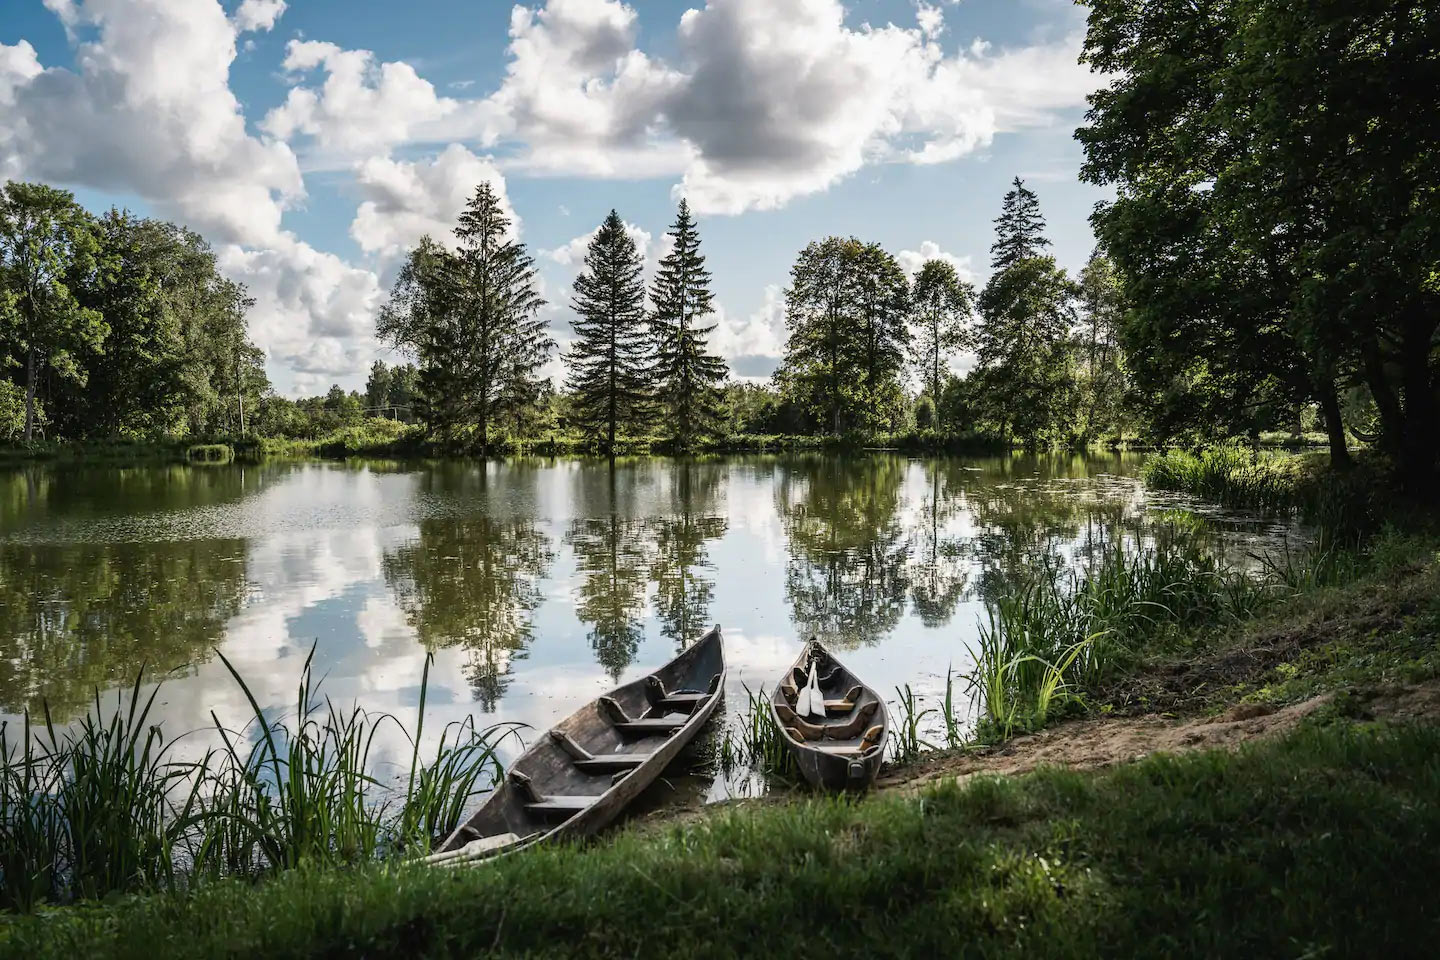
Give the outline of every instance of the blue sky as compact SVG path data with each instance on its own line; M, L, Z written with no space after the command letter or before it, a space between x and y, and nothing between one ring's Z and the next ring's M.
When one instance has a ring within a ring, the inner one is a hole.
M680 195L697 210L720 311L716 345L739 375L765 376L783 348L783 286L797 251L813 238L845 233L880 242L912 269L927 255L949 256L983 282L994 215L1011 178L1019 173L1039 193L1059 261L1078 270L1094 245L1086 218L1103 191L1077 181L1081 154L1072 136L1095 80L1076 64L1085 11L1064 0L702 0L619 3L615 0L534 0L530 3L342 0L10 0L0 23L0 176L41 180L71 188L92 209L113 204L187 223L212 239L225 272L248 285L257 302L251 324L277 389L291 395L362 384L371 359L398 359L373 338L373 321L405 250L425 232L443 234L463 198L482 177L502 185L523 240L538 258L556 339L569 339L569 288L585 238L614 206L656 260Z

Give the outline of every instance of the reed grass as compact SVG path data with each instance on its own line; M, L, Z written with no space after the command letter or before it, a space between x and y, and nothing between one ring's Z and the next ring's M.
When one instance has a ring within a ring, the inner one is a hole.
M43 727L34 728L28 713L16 738L0 723L0 907L27 911L40 903L99 898L117 892L183 889L225 876L253 877L295 867L362 863L424 849L454 828L473 802L501 775L499 749L518 729L513 723L477 729L472 721L448 725L428 763L419 756L430 661L427 657L414 736L393 715L341 708L318 695L311 648L298 681L294 718L271 721L232 663L220 655L254 713L246 731L229 731L212 715L220 745L192 763L170 759L175 745L149 717L161 683L143 697L144 670L107 711L97 692L94 709L70 729L58 729L45 710ZM412 743L410 769L402 791L376 778L372 753L384 725L393 723Z
M721 771L728 774L741 769L748 768L762 775L783 782L792 781L800 774L795 760L785 741L784 735L776 721L764 686L755 693L742 684L746 697L746 706L738 715L727 723L720 735L716 751L716 758Z
M898 764L908 763L919 757L922 752L935 749L935 745L920 736L920 731L926 717L936 712L934 707L921 707L909 684L896 688L898 720L890 734L890 751L892 761Z
M1147 486L1157 489L1181 491L1231 507L1278 511L1290 510L1298 505L1297 470L1301 459L1291 455L1254 451L1238 445L1228 444L1204 449L1196 453L1180 450L1169 450L1148 460L1143 471L1143 478Z

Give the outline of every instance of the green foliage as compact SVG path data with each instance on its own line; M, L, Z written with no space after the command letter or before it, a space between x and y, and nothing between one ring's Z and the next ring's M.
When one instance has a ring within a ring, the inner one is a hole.
M1051 257L1033 257L1020 260L993 275L978 299L981 321L977 334L978 365L971 377L971 393L983 421L1003 436L1028 444L1059 441L1066 437L1075 400L1074 354L1071 333L1076 321L1077 287Z
M924 384L924 390L933 403L940 397L948 362L955 352L969 345L971 339L968 325L973 313L975 294L973 285L960 279L953 264L945 260L934 259L925 262L915 276L911 297L915 334L911 342L912 361Z
M578 338L567 357L575 423L588 435L600 439L606 452L614 452L618 435L645 429L653 416L655 342L645 324L643 260L617 212L613 208L588 245L583 273L574 280L572 305L579 318L572 324Z
M863 244L855 238L832 237L808 245L799 255L791 271L791 285L786 293L787 344L784 363L776 378L783 390L834 436L848 431L885 429L904 409L898 381L909 339L908 326L909 294L907 280L893 257L876 244Z
M1161 437L1195 429L1221 435L1271 428L1308 400L1319 404L1336 464L1347 461L1343 396L1357 389L1366 393L1379 429L1369 436L1396 459L1413 492L1431 488L1440 445L1435 385L1440 368L1440 293L1434 280L1440 245L1434 205L1415 201L1440 187L1435 161L1440 114L1428 84L1440 24L1425 5L1403 0L1356 5L1337 0L1300 4L1271 0L1219 0L1196 10L1109 0L1092 3L1083 60L1112 79L1090 98L1089 122L1076 133L1086 150L1085 179L1117 190L1093 217L1098 236L1122 275L1131 307L1123 331L1137 385Z
M1082 322L1076 346L1078 367L1076 388L1078 407L1075 419L1075 430L1081 443L1103 436L1119 437L1130 421L1124 399L1128 388L1126 363L1119 341L1119 334L1124 318L1125 306L1122 286L1110 260L1097 250L1088 261L1079 278L1079 292Z
M650 328L655 341L655 376L657 393L672 440L678 449L688 449L699 436L716 431L720 418L718 388L726 376L726 362L708 352L707 339L716 324L700 325L713 312L713 297L709 288L710 274L699 251L699 238L686 201L682 199L670 235L673 239L673 250L659 263L651 291Z
M554 345L538 312L543 303L537 292L535 267L523 244L514 238L499 197L489 183L481 183L461 214L455 229L457 248L453 254L427 237L409 254L377 323L377 336L414 356L417 363L418 416L442 443L453 444L472 423L480 451L489 452L491 426L539 396L537 374Z
M100 348L107 332L103 316L77 299L77 287L97 283L101 252L94 222L69 192L42 185L11 181L0 191L0 344L4 349L0 366L21 366L27 404L23 438L27 443L33 438L35 397L40 377L47 369L62 378L84 384L86 371L76 358L81 351Z

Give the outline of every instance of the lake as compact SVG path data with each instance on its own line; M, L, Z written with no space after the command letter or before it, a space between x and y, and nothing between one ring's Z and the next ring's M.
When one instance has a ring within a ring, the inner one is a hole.
M1284 526L1203 508L1183 498L1146 492L1139 480L1140 454L917 458L880 453L869 456L750 456L694 460L520 459L486 463L269 463L261 465L111 467L51 465L0 468L0 720L47 703L58 722L81 716L98 688L108 705L144 666L149 677L167 676L156 702L167 736L193 730L177 751L194 756L214 742L212 716L237 729L252 714L243 693L214 652L224 652L272 718L294 712L295 684L312 645L323 692L339 704L395 713L413 729L426 650L434 653L426 717L427 741L447 722L473 714L478 723L528 723L528 739L605 689L648 672L716 621L723 626L730 669L726 708L732 718L745 706L745 690L771 685L807 636L818 636L885 694L906 683L931 705L943 691L947 669L966 670L986 599L1037 562L1074 566L1110 542L1144 543L1160 523L1185 525L1237 560L1290 534ZM700 787L711 799L759 788L753 777L703 777ZM380 748L385 764L408 758L409 748L397 734Z

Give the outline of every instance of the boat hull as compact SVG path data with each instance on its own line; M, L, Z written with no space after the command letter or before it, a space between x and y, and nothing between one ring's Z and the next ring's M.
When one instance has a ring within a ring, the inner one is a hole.
M804 780L816 788L834 791L864 791L873 784L881 768L889 730L888 714L883 701L875 691L861 681L813 638L804 647L794 663L780 679L770 697L772 714ZM787 693L801 685L813 661L816 665L822 691L828 704L850 703L850 710L839 716L833 716L823 725L825 736L817 740L796 735L798 725L794 718L794 699ZM874 710L868 720L860 716L857 733L831 740L836 730L858 725L849 719L868 710ZM876 742L866 747L864 734L875 727L880 728ZM857 688L861 692L852 701L843 699L844 694Z

